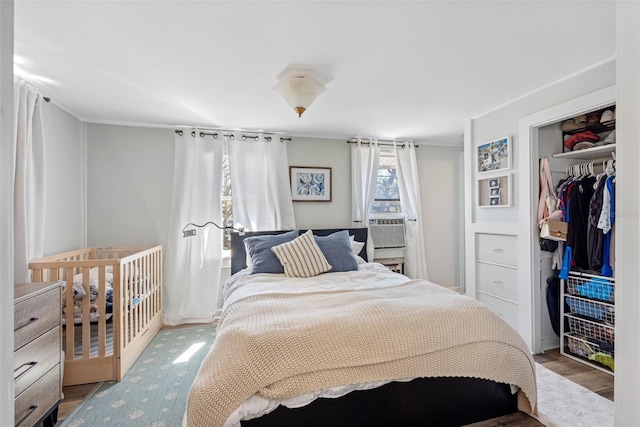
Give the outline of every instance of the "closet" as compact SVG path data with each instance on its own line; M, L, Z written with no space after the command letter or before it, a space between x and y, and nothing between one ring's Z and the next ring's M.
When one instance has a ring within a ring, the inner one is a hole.
M566 269L560 288L560 337L554 333L550 333L542 326L550 319L546 300L547 278L552 276L553 254L540 249L537 213L540 190L539 164L541 158L548 157L555 186L574 177L589 178L583 182L586 186L595 184L597 175L613 172L615 156L615 88L613 86L520 119L520 134L522 149L519 155L521 176L519 200L520 204L519 235L521 239L519 265L519 280L531 281L532 329L532 350L537 353L547 349L560 347L561 353L609 373L613 372L614 315L615 279L607 274L603 277L601 267L585 264L587 236L570 243L580 245L577 252L580 259L565 265ZM612 273L616 267L612 259ZM563 258L567 251L563 248ZM572 225L580 224L578 220Z

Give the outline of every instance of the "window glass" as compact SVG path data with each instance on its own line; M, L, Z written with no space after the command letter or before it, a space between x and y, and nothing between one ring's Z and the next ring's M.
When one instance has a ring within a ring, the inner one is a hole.
M223 161L223 167L222 171L223 175L221 204L222 208L222 227L233 227L233 214L230 171L228 155L225 154ZM231 229L224 230L223 249L229 250L231 237L230 236Z
M371 211L373 213L401 213L401 208L396 163L396 156L392 153L381 153L377 177L376 196Z

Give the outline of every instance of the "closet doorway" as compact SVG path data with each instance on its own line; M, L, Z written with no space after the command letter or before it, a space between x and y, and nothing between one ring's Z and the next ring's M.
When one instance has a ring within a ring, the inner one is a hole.
M539 195L539 158L546 157L552 159L553 155L562 151L562 136L559 124L564 120L596 110L615 105L615 85L600 90L556 106L538 112L520 119L519 126L518 162L520 175L517 200L519 204L518 233L518 253L519 258L518 283L530 284L530 291L522 295L521 306L522 314L525 314L525 331L529 333L527 339L534 354L560 346L561 341L551 327L546 301L546 278L551 275L551 253L541 251L539 244L539 230L537 226L537 210ZM571 164L584 162L584 160L553 158L551 165L552 175L556 184L564 175L565 171Z

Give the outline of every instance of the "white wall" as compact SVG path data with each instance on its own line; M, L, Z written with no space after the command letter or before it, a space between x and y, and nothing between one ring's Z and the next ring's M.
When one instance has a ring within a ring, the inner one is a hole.
M171 208L174 161L174 131L170 129L163 129L97 124L87 124L87 245L92 246L117 245L145 245L166 244Z
M291 166L319 166L332 168L332 202L293 202L296 224L297 228L303 229L310 228L332 228L351 227L351 147L345 140L320 139L295 137L288 145L288 161Z
M460 290L464 288L461 268L463 261L461 244L463 232L462 212L463 206L461 147L439 146L420 144L416 151L420 181L424 234L429 281L448 287Z
M637 260L640 249L640 168L640 123L638 119L640 115L640 28L640 2L618 1L616 5L616 51L618 63L616 91L617 101L616 107L617 137L617 194L622 197L616 197L616 294L615 399L615 426L640 426L640 356L640 310L640 288L637 283L640 276L640 265Z
M13 177L15 152L12 137L14 127L13 110L13 57L14 35L14 4L12 0L0 1L0 343L4 344L0 346L0 425L5 426L14 425L14 359L13 350L14 328L14 290L12 285L14 281L13 232Z
M505 136L511 136L513 151L512 155L513 189L517 189L519 185L518 163L519 149L518 142L519 122L521 118L550 107L615 84L615 59L604 63L566 78L551 85L547 86L476 118L472 119L470 141L471 141L472 157L476 153L472 151L479 144ZM475 197L469 207L472 207L472 219L473 223L490 222L518 222L518 198L517 191L512 191L512 198L514 203L511 208L485 209L475 207ZM475 179L475 170L473 170L468 179ZM475 181L471 182L471 189L475 185Z
M66 251L79 249L85 246L85 157L85 125L82 121L66 112L52 103L42 102L42 110L46 163L46 186L45 237L44 254L48 255Z
M174 151L173 146L174 134L172 129L162 129L96 124L87 124L87 225L88 245L120 245L165 244L170 217ZM460 267L462 262L461 258L460 235L462 231L460 216L461 204L459 147L419 145L417 153L422 195L429 274L432 281L453 288L461 286ZM319 166L332 168L332 202L293 202L297 228L338 228L351 226L351 146L343 140L294 137L288 144L288 164L295 166Z

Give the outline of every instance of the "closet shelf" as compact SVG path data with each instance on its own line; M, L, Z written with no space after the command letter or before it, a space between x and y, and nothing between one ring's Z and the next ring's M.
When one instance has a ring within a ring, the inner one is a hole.
M578 159L603 159L608 157L616 151L616 143L580 150L553 154L553 158Z

